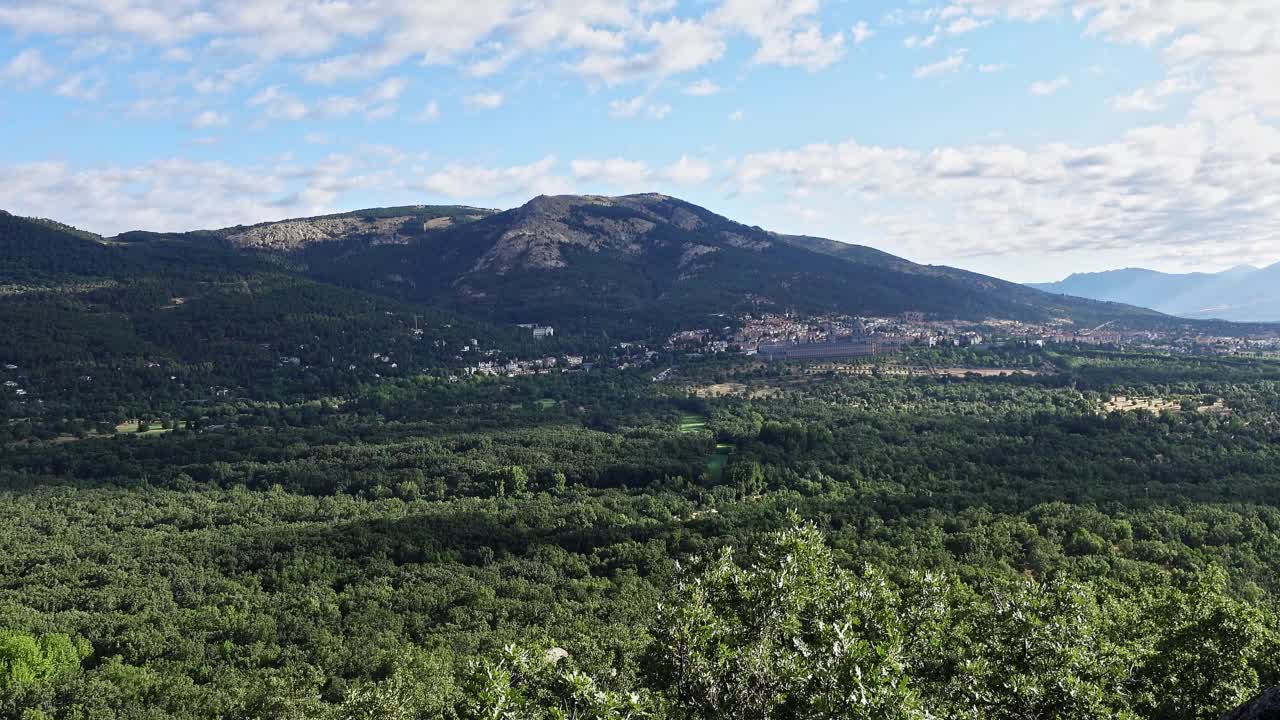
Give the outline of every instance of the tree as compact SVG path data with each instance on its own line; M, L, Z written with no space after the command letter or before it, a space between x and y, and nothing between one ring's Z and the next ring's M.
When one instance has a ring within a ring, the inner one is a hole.
M1260 688L1260 671L1273 673L1280 668L1280 618L1233 597L1225 573L1216 567L1194 581L1187 591L1167 591L1145 601L1145 613L1160 620L1153 630L1155 637L1135 678L1137 703L1145 716L1182 720L1213 719L1245 701Z
M652 631L654 640L646 655L647 677L676 705L698 720L793 720L825 718L923 719L919 697L907 682L907 660L896 592L882 576L870 571L860 578L837 567L818 530L808 525L772 534L756 563L748 569L738 565L728 550L698 575L687 575L678 584L671 602L660 607Z
M528 487L528 475L523 467L516 465L501 468L492 474L492 480L495 497L505 497L509 494L516 496L526 494Z
M750 461L738 461L729 466L727 473L729 480L742 496L747 497L761 494L765 489L765 478L763 469L758 462Z
M1107 613L1088 587L1071 582L1042 583L1023 581L997 581L974 602L957 608L957 624L968 631L952 641L960 646L959 661L949 684L947 701L959 716L995 720L1021 720L1027 718L1054 718L1058 720L1089 720L1095 718L1132 718L1122 691L1128 668L1122 651L1111 642Z
M9 698L16 696L35 686L51 682L78 669L83 659L89 655L89 649L86 643L77 643L64 634L52 634L36 637L26 633L3 629L0 633L0 697Z
M537 652L506 646L496 659L475 663L464 687L465 699L456 711L463 720L641 720L653 717L651 703L644 693L622 693L603 688L590 676L573 668L570 660L557 651Z

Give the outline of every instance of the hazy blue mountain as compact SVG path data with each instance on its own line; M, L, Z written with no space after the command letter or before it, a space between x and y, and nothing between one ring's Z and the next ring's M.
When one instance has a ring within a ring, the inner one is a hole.
M1059 282L1029 285L1047 292L1147 307L1167 314L1196 319L1219 319L1243 322L1268 322L1280 320L1280 263L1262 269L1244 265L1219 273L1172 274L1133 268L1104 272L1075 274Z

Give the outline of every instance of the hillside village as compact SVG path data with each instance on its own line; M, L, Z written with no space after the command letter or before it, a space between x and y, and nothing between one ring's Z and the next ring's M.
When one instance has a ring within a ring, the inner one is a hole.
M837 315L807 316L788 314L768 314L741 317L717 329L705 328L676 332L667 338L665 348L691 355L734 353L770 360L799 359L831 359L892 354L908 347L933 348L956 347L974 348L1018 344L1040 347L1055 345L1110 346L1157 349L1185 353L1231 354L1280 352L1280 332L1274 331L1251 337L1221 336L1172 331L1110 329L1107 325L1092 329L1072 329L1064 323L1037 324L1011 320L964 321L927 319L917 312L893 317L860 317Z

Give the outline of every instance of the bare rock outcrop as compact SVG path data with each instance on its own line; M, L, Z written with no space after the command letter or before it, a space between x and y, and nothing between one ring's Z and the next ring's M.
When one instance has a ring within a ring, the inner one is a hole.
M520 269L547 269L566 266L563 250L572 247L594 252L608 251L629 255L640 255L656 246L674 241L670 234L653 232L661 226L673 227L684 232L696 232L712 226L707 218L714 218L698 208L665 195L652 193L617 197L595 196L539 196L514 211L514 218L490 249L476 261L470 271L503 274ZM728 244L757 249L768 246L768 241L754 241L738 235L730 235L723 238ZM714 246L686 250L681 262L682 267L703 254L714 251Z
M399 232L409 217L382 218L373 220L355 217L294 220L254 226L226 238L235 247L269 250L295 250L311 244L343 241L356 236L368 237L372 244L407 241Z

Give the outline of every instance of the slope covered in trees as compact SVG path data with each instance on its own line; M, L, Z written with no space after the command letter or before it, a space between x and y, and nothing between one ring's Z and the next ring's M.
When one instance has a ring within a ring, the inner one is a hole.
M18 367L18 375L3 380L21 383L30 403L42 403L39 415L97 422L132 417L141 412L172 412L183 403L206 402L212 396L301 399L345 392L380 375L401 375L453 363L458 351L475 337L513 353L530 350L534 343L511 328L499 328L449 313L313 281L261 258L181 238L152 239L145 242L105 241L50 222L0 215L0 326L4 333L0 362Z

